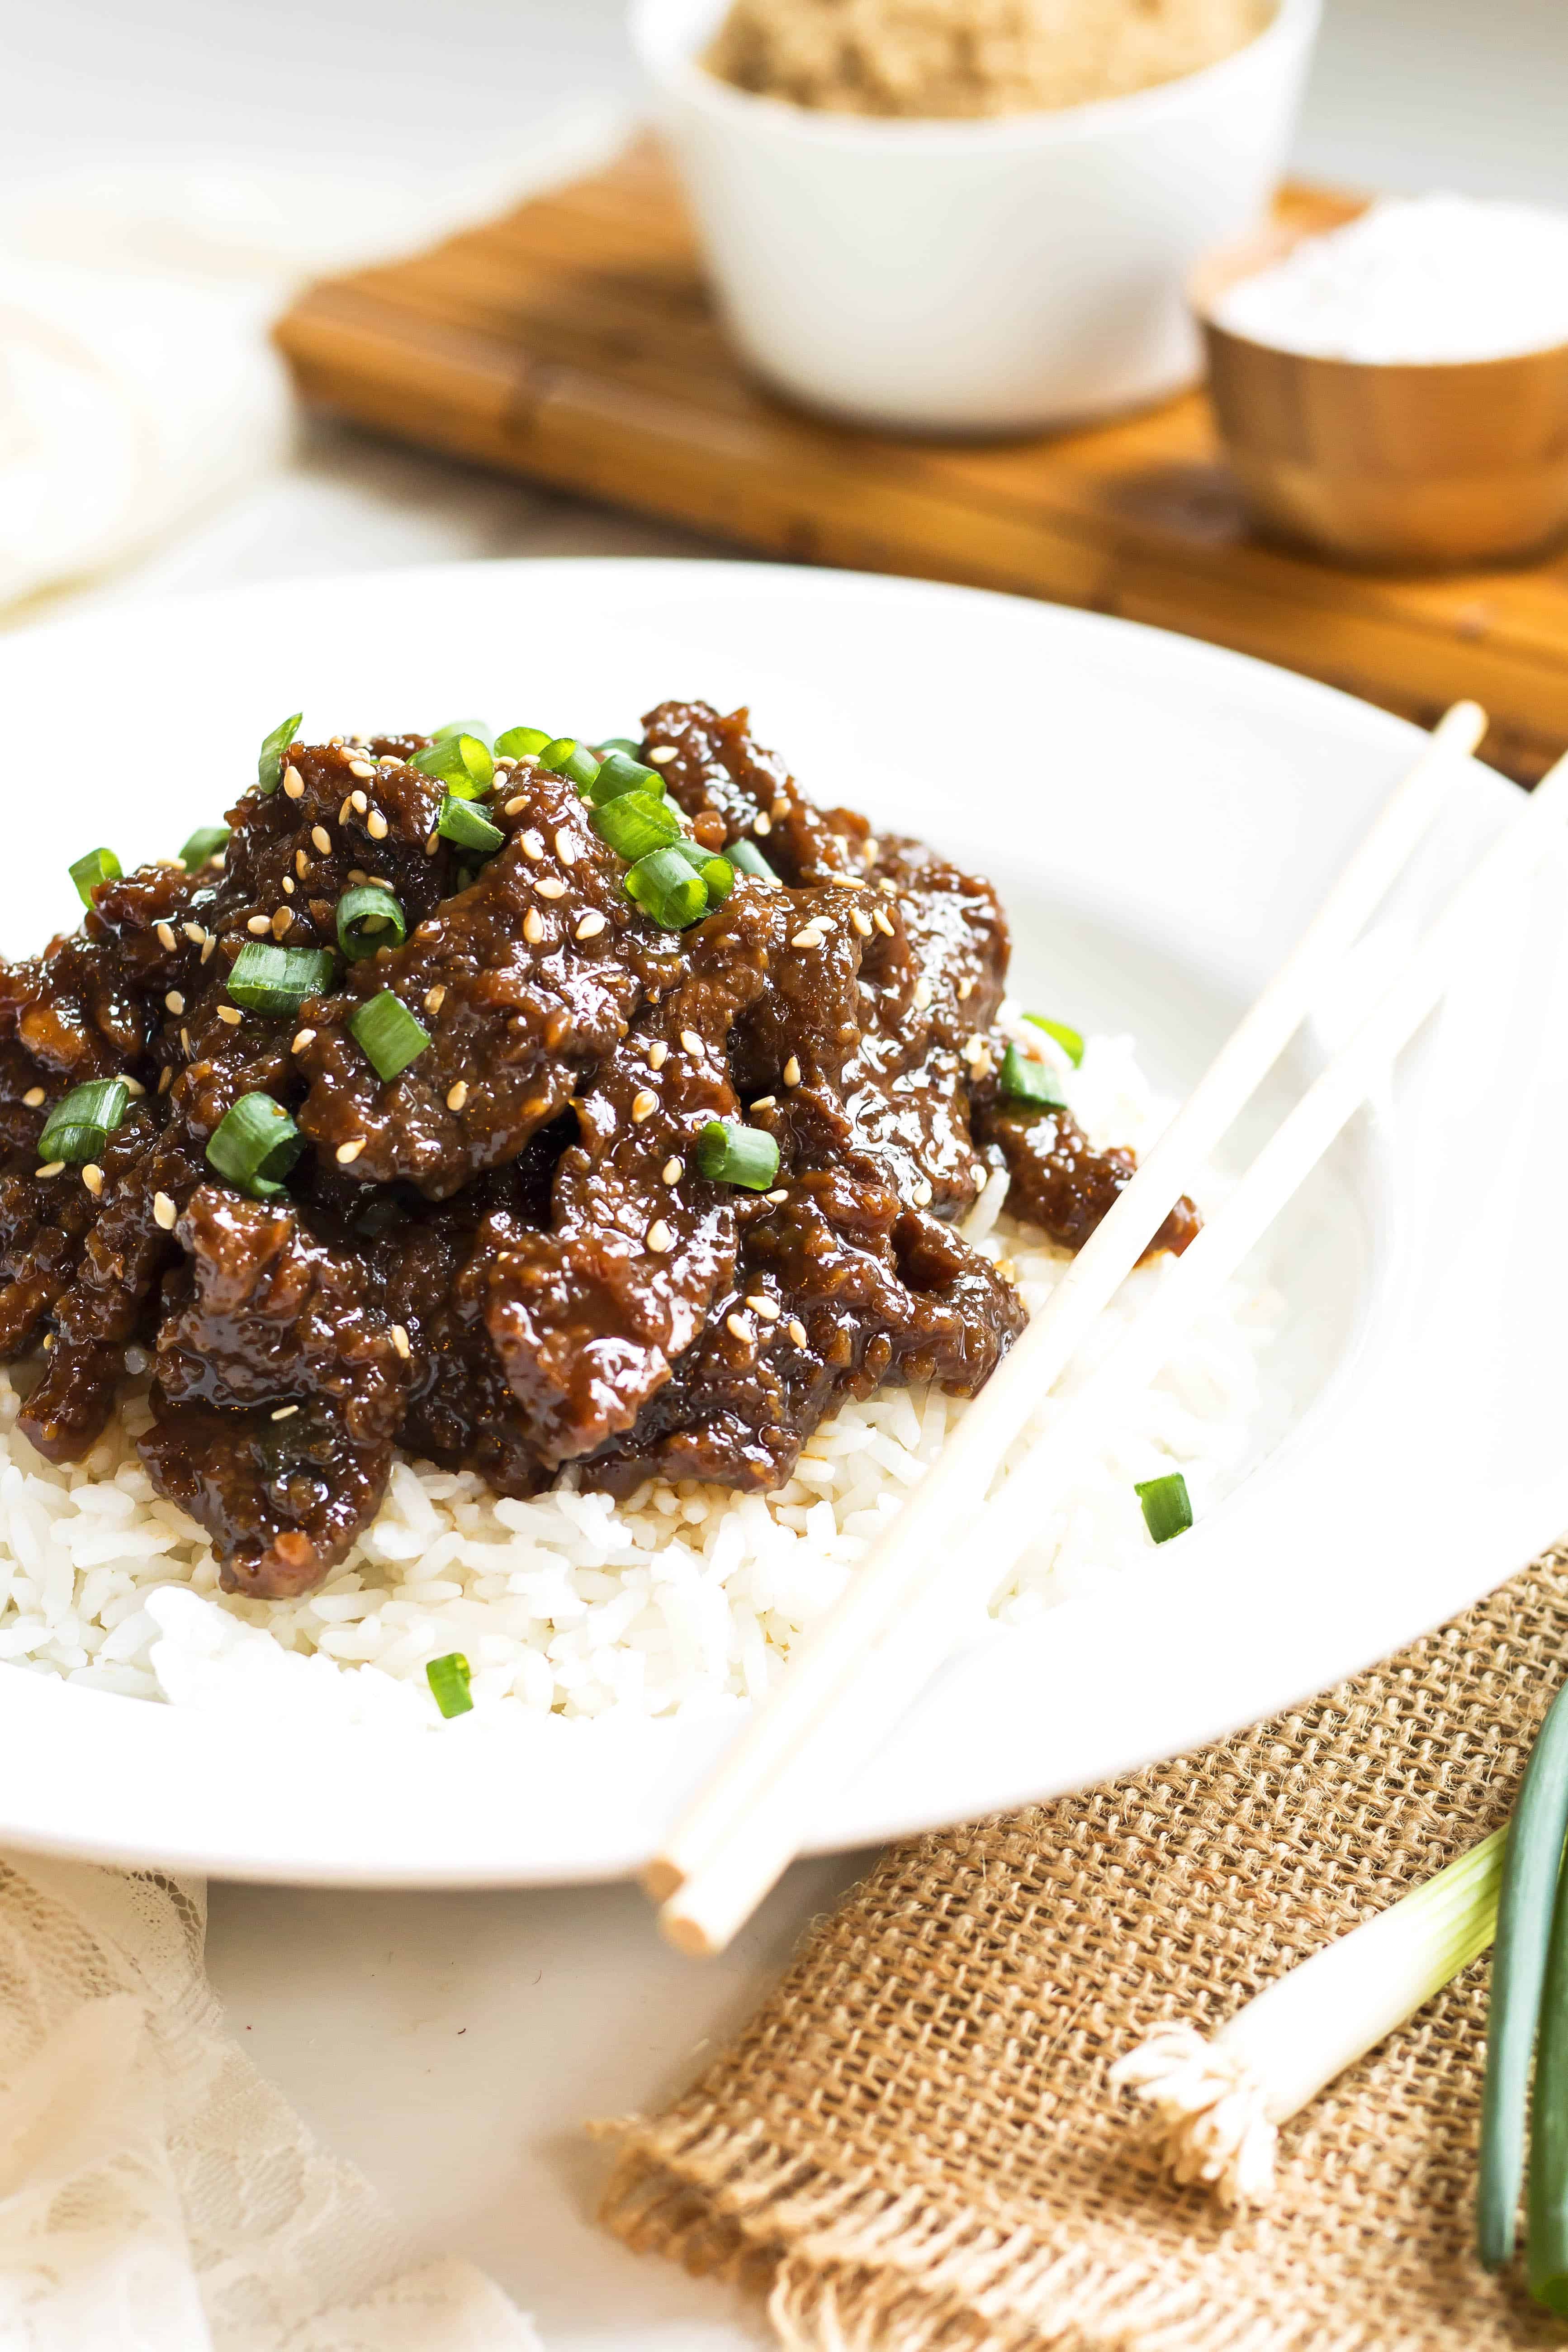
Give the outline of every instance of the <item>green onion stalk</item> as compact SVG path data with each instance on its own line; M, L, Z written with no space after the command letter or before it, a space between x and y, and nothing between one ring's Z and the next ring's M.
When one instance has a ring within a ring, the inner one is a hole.
M1228 2205L1261 2204L1273 2188L1278 2128L1369 2050L1417 2011L1490 1946L1496 1928L1506 1832L1499 1831L1384 1911L1270 1984L1211 2038L1181 2022L1162 2028L1113 2067L1110 2080L1152 2106L1163 2129L1165 2158L1178 2182L1208 2184Z

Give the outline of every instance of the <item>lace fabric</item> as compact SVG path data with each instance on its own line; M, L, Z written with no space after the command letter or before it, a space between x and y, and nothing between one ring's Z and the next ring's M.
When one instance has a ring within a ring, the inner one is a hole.
M539 2352L533 2328L495 2284L469 2264L447 2259L403 2268L392 2220L361 2174L328 2155L226 2033L202 1964L205 1918L202 1887L162 1874L12 1856L0 1861L0 2343L15 2352Z

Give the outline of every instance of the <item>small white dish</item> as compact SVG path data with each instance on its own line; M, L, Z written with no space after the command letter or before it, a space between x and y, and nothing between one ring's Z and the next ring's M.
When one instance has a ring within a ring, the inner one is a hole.
M1207 247L1256 226L1281 173L1319 19L1321 0L1281 0L1273 22L1249 45L1207 69L1143 91L1076 108L982 121L879 120L817 111L733 89L697 63L727 0L632 0L631 30L703 236L721 304L738 346L758 373L786 394L858 422L944 433L1013 433L1093 417L1165 397L1197 376L1200 347L1183 297L1186 276Z
M1116 620L964 589L769 566L626 561L477 563L266 587L40 625L0 642L0 685L17 711L71 711L69 773L19 768L0 881L0 949L24 952L78 917L66 863L84 844L112 842L127 864L166 851L242 786L277 710L303 707L315 727L417 724L461 709L620 733L666 694L745 702L813 793L921 835L998 881L1013 921L1018 992L1086 1030L1131 1031L1162 1089L1188 1085L1316 905L1419 740L1406 723L1316 684L1229 653ZM1030 1625L999 1630L956 1660L814 1832L817 1847L846 1847L1084 1785L1224 1733L1334 1683L1486 1591L1568 1526L1568 1259L1561 1246L1560 1171L1568 1160L1567 845L1500 906L1449 1009L1433 1022L1282 1227L1269 1272L1288 1304L1293 1427L1260 1468L1188 1534ZM476 1716L412 1733L175 1709L0 1664L0 1843L246 1878L423 1886L555 1883L617 1876L647 1857L738 1717L612 1724ZM1298 1057L1306 1071L1518 804L1518 789L1474 763L1351 979Z

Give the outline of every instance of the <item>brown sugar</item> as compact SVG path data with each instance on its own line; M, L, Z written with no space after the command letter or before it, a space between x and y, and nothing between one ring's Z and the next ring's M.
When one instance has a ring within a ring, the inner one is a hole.
M1263 31L1273 12L1270 0L735 0L704 61L714 74L737 87L821 110L885 117L974 118L1061 109L1137 90L1181 77L1232 54Z

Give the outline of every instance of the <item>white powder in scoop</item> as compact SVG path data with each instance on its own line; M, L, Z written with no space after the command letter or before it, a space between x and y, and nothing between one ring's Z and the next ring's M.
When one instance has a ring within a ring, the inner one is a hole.
M1250 341L1306 355L1374 364L1466 362L1518 355L1568 342L1568 215L1542 208L1444 194L1383 202L1344 227L1304 241L1281 262L1234 285L1213 308L1217 324Z

